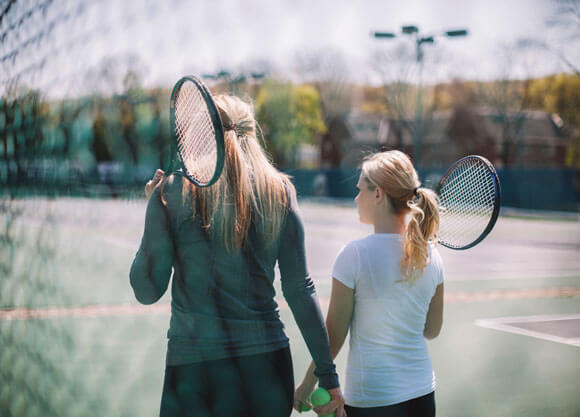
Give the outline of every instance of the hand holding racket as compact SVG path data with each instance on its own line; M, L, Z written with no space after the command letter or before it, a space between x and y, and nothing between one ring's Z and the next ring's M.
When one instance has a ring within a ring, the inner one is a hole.
M499 214L501 191L499 179L493 165L485 158L475 155L470 155L455 162L447 171L439 183L437 190L440 202L440 223L438 239L442 245L451 249L460 250L471 248L483 240L492 230Z
M165 174L161 169L157 169L152 179L147 182L145 186L145 193L147 200L150 197L154 189L159 183L163 178Z

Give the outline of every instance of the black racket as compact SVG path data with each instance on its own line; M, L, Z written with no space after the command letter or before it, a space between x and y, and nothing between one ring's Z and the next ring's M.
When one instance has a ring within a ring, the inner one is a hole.
M447 171L439 183L437 190L440 201L440 225L438 239L443 246L453 249L460 250L471 248L483 240L491 231L495 224L499 213L501 193L499 178L492 164L485 158L475 155L470 155L455 162Z
M223 170L225 150L224 141L224 130L218 109L209 90L201 80L194 76L185 76L176 83L172 92L170 106L171 129L178 163L181 169L175 170L175 162L171 173L178 173L199 187L208 187L215 183L219 178Z

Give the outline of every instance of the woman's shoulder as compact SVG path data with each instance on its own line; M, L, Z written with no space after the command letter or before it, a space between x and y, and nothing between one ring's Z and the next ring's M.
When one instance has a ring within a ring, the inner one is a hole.
M358 254L361 250L368 242L368 236L363 238L355 239L343 245L339 251L338 255L345 255L358 256Z
M344 245L344 248L355 249L357 249L369 242L369 236L368 236L361 238L352 240Z

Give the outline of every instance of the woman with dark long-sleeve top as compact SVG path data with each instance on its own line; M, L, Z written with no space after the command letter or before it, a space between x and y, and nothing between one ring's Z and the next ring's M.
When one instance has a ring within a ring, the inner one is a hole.
M289 416L292 408L294 388L293 372L288 340L280 318L273 285L275 264L279 265L283 293L312 355L321 386L329 390L333 398L331 406L342 414L343 400L330 350L326 329L306 264L303 227L297 208L295 189L287 177L272 166L256 138L256 124L251 106L235 96L215 96L224 123L226 154L225 168L218 182L209 188L197 188L177 175L164 178L160 170L146 186L146 193L150 193L142 241L131 268L130 281L137 299L144 304L154 303L162 297L171 282L172 297L165 376L161 405L161 416Z

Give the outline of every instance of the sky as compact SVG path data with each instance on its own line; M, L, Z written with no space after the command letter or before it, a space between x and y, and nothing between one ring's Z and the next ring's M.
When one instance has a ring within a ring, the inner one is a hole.
M79 86L97 84L99 75L107 65L119 74L126 72L125 67L136 67L145 87L170 86L184 74L214 74L221 70L228 70L235 76L243 73L266 72L270 75L300 80L308 76L304 68L323 61L319 74L366 83L382 82L381 73L400 73L405 64L404 55L413 63L415 44L411 37L401 34L402 25L417 25L422 35L437 35L449 29L468 29L468 37L454 38L436 36L434 44L425 44L422 81L426 83L452 80L456 78L477 80L535 77L571 70L557 54L563 54L576 68L580 67L580 22L578 16L569 18L566 26L548 27L547 22L554 17L558 0L402 0L331 0L166 0L65 0L47 3L49 8L40 12L43 0L15 2L9 14L0 21L0 33L7 34L0 45L1 58L17 52L14 59L1 59L0 83L5 87L15 81L67 94L80 91ZM371 36L371 31L388 31L398 34L395 39L376 39ZM513 48L521 39L535 39L535 46L522 49ZM387 56L377 67L376 55ZM33 10L31 17L21 20L28 10ZM580 0L570 0L578 10ZM539 41L549 47L538 46Z
M271 61L282 73L292 73L297 54L327 54L332 52L343 57L351 77L361 80L373 79L369 57L377 51L387 52L402 44L412 51L415 45L410 37L401 35L400 26L411 24L418 26L422 34L436 34L448 29L467 28L470 35L464 38L437 37L434 45L425 45L425 78L451 79L457 77L469 79L487 79L507 76L512 78L543 75L568 70L554 51L559 50L563 36L561 30L546 30L546 23L556 9L554 0L490 0L486 1L460 0L428 1L424 0L386 1L373 0L361 1L332 0L228 1L206 2L178 3L181 11L175 19L175 37L184 36L192 41L187 46L169 42L166 51L168 55L178 56L180 47L186 52L178 61L183 68L203 68L209 71L230 68L250 67L252 62ZM516 56L509 50L519 39L532 38L545 41L554 46L553 51L536 48ZM391 40L374 39L369 33L375 30L396 32L399 36ZM576 41L576 52L567 51L578 64L580 44ZM171 68L160 67L155 71L161 78L163 73L171 73ZM192 20L186 24L180 19L183 14L189 16ZM429 67L428 62L435 62L437 68ZM576 34L580 25L576 20Z

